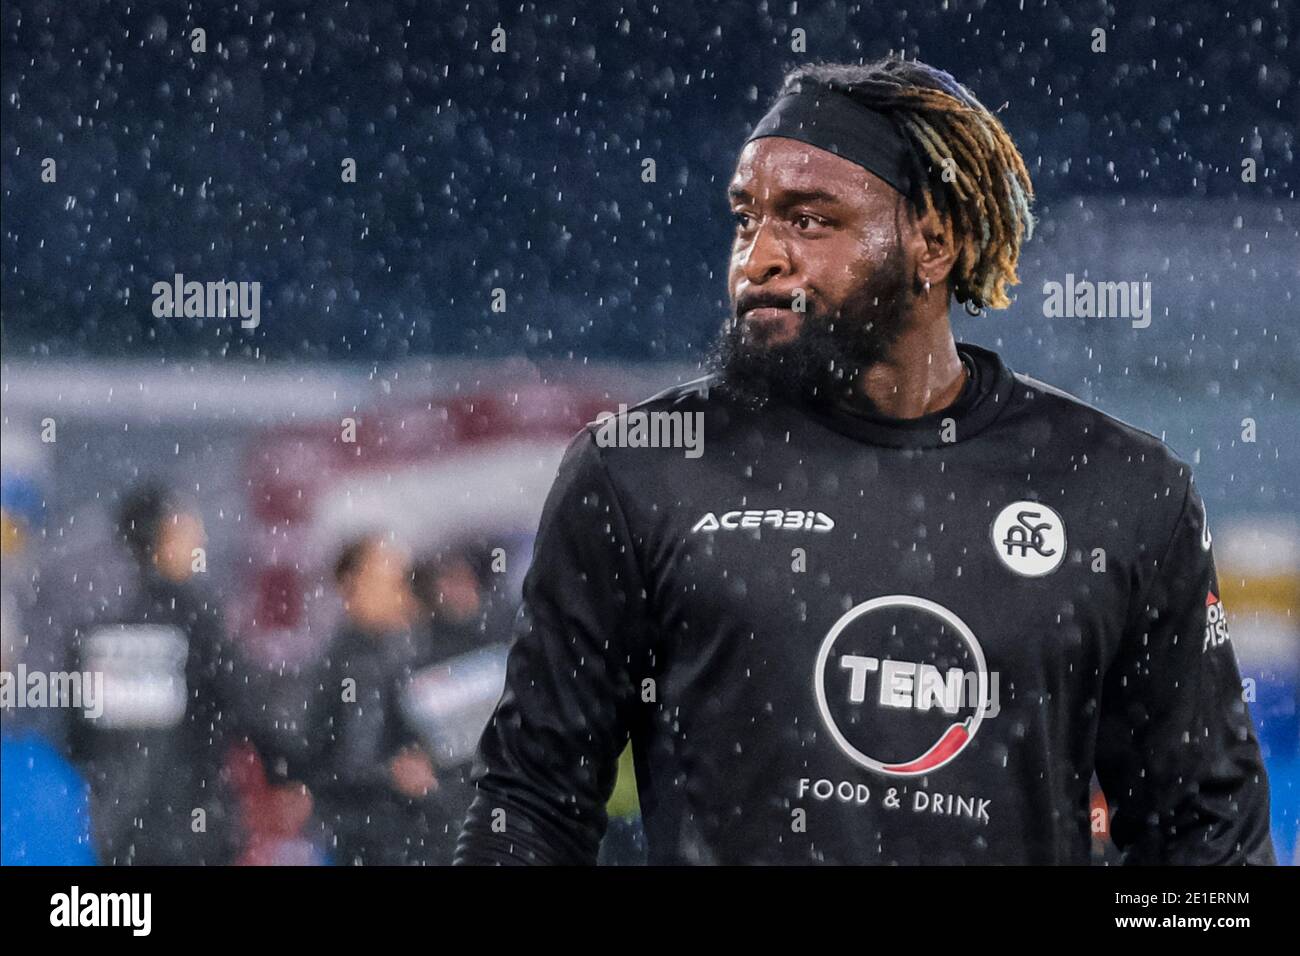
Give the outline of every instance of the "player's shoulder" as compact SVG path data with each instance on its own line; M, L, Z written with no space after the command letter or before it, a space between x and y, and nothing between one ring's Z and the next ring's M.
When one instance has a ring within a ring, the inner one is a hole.
M1077 396L1023 372L1014 372L1017 406L1032 420L1036 420L1038 430L1046 436L1062 440L1081 454L1103 459L1106 463L1162 477L1173 484L1191 480L1191 465L1162 438L1101 409Z
M602 412L584 426L584 432L593 434L626 429L630 422L639 420L643 422L652 416L660 419L674 416L714 414L723 407L721 391L716 388L718 377L715 372L688 381L669 386L642 399L621 403Z
M717 404L716 386L719 376L715 373L711 373L663 389L629 407L628 411L683 410L701 410L706 407Z
M696 448L702 444L706 418L710 419L709 433L714 434L721 397L716 389L717 374L713 373L670 386L641 399L612 404L582 426L571 442L566 457L573 460L574 468L607 470L621 462L635 461L637 469L646 468L656 456L620 454L627 449L637 452L643 449L662 450L684 449L691 452L687 457L697 457Z

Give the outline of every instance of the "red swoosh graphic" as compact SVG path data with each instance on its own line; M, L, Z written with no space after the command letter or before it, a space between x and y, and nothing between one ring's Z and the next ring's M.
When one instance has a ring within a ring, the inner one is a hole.
M941 739L927 752L915 760L902 764L885 765L885 769L892 772L914 773L931 769L947 760L964 746L970 737L965 723L951 725Z

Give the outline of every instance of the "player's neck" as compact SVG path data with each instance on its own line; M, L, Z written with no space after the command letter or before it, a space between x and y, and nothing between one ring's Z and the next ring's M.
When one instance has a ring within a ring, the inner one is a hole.
M853 398L844 406L852 411L855 404L868 408L876 414L899 419L917 418L947 408L960 396L967 378L965 367L958 354L947 317L943 315L940 319L914 323L897 338L885 358L873 364L862 373L855 387Z

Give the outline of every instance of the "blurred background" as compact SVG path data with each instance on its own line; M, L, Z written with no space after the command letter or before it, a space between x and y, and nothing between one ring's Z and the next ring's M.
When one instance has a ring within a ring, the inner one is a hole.
M542 502L566 441L596 413L691 378L727 312L725 270L733 226L724 194L741 143L788 68L811 60L855 61L900 51L951 71L998 113L1023 152L1037 190L1038 231L1025 249L1014 306L979 318L954 310L957 338L998 350L1008 363L1161 437L1192 463L1211 519L1224 605L1273 786L1274 839L1282 862L1300 863L1300 371L1300 230L1295 193L1300 74L1295 3L979 3L499 3L240 2L139 4L20 2L0 5L0 371L4 669L53 672L93 664L109 676L102 732L62 707L4 709L3 862L242 863L446 862L468 799L465 775L475 739L500 690L502 655ZM1152 319L1046 317L1044 284L1068 280L1150 282ZM233 315L158 316L153 284L183 280L261 283L256 327ZM336 707L336 682L362 673L392 678L375 725L353 726ZM622 775L602 860L632 864L643 858L634 789ZM179 674L200 691L202 707L166 699ZM1099 832L1095 860L1115 858Z

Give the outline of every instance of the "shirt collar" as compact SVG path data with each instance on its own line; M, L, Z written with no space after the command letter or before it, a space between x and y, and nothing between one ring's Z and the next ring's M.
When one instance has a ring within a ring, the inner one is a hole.
M805 417L828 429L867 443L895 448L936 448L968 440L992 424L1007 406L1014 389L1014 376L996 352L961 342L955 344L959 355L973 372L957 399L946 408L917 418L902 419L861 411L851 411L824 404L784 404L785 411Z

